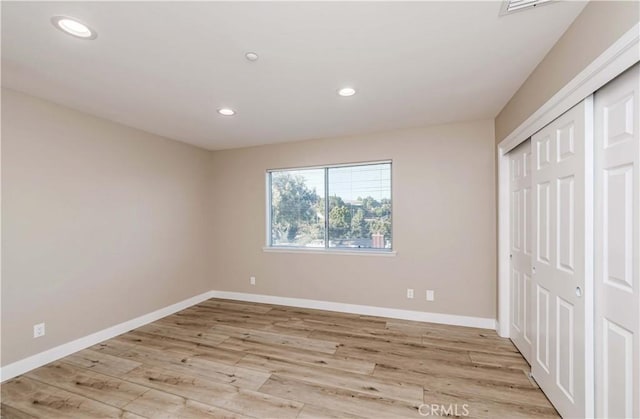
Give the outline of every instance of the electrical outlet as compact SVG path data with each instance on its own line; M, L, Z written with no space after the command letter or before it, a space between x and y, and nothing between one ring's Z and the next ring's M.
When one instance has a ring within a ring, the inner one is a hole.
M45 335L45 323L41 323L33 326L33 337L36 338L40 337Z
M251 285L255 285L256 283L256 279L253 275L251 278L250 276L250 283Z
M409 299L413 299L414 297L414 289L409 289L411 288L407 289L407 298Z
M435 297L434 292L433 290L427 290L426 293L426 300L429 301L434 301Z

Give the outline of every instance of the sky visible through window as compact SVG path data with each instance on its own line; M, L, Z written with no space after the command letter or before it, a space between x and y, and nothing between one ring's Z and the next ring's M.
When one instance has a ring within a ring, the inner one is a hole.
M382 199L391 199L390 180L391 175L389 163L379 164L342 167L329 167L329 196L338 196L347 202L356 201L358 197L365 198L369 196L379 201ZM314 189L318 195L324 196L324 173L320 170L308 169L310 170L301 170L289 171L293 175L299 175L303 177L306 185L312 190Z

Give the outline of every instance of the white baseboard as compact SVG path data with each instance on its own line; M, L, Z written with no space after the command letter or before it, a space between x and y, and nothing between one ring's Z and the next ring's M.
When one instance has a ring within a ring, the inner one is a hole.
M220 291L213 290L211 298L220 298L234 300L281 305L356 314L435 323L489 329L496 330L496 319L488 318L466 316L398 309L361 305L297 298L281 297L268 295Z
M506 333L502 330L501 331L499 320L496 320L496 324L495 329L497 333L500 337L507 338L509 338L510 337L508 333L504 334Z
M54 361L91 346L152 322L199 303L208 299L213 298L213 292L209 291L204 293L179 302L133 319L50 349L40 353L4 366L0 370L0 382L4 381Z
M361 305L306 299L212 290L119 324L15 362L0 368L0 382L4 381L84 349L187 308L209 299L215 298L280 305L348 313L417 321L463 326L488 329L496 329L496 319L416 311Z

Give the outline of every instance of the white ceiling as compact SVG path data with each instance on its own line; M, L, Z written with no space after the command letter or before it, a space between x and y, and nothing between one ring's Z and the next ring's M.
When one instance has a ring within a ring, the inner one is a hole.
M137 128L210 149L232 148L259 144L348 135L448 122L494 117L584 7L584 2L559 2L499 18L501 2L80 2L2 2L2 85ZM91 41L76 39L54 28L49 19L55 14L80 18L98 31L98 39ZM346 84L358 88L356 96L341 99L335 92ZM223 105L237 109L236 117L220 117L215 110ZM258 52L260 60L254 63L243 58L246 51Z

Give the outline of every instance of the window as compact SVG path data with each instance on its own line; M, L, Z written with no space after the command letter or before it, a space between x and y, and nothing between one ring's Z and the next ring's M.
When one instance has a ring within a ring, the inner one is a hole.
M268 198L269 224L268 243L270 247L337 249L357 250L361 249L385 251L392 250L391 162L379 162L353 165L346 165L283 170L273 170L268 172Z

